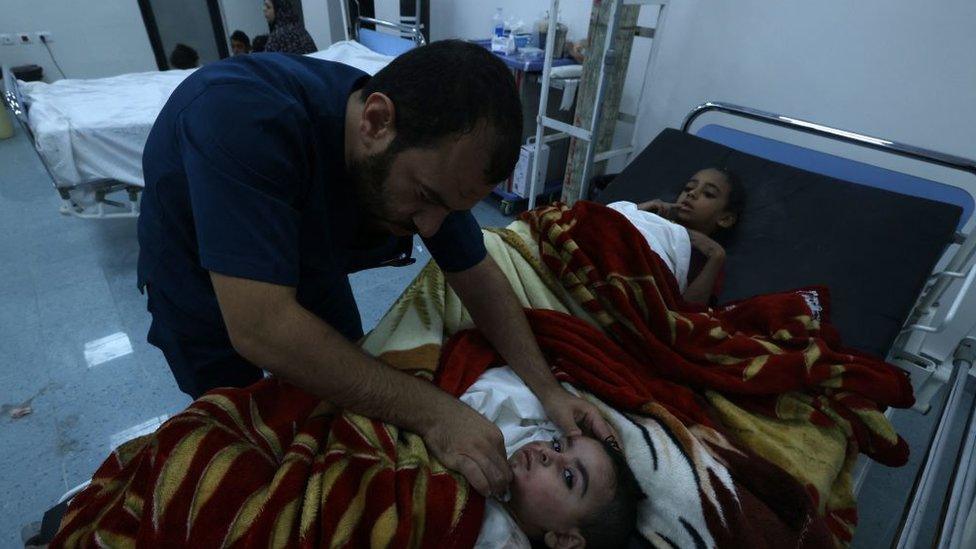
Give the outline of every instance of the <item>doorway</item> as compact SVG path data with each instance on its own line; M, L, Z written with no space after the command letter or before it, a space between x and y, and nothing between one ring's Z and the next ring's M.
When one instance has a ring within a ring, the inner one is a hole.
M139 5L159 70L167 70L171 68L190 68L189 61L195 58L197 66L228 57L229 53L225 31L220 10L219 0L138 0ZM177 66L173 67L173 60Z

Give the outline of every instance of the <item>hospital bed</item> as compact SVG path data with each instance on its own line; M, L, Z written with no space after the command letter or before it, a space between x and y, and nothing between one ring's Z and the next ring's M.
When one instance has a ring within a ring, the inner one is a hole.
M748 190L745 212L728 251L723 301L811 285L828 286L834 303L830 314L846 345L881 357L909 372L917 397L916 412L938 414L926 448L912 447L925 456L893 542L896 547L914 547L933 534L938 547L973 547L976 518L972 514L976 481L976 423L973 419L976 382L971 368L976 348L976 292L972 287L976 277L974 199L976 195L976 163L967 159L749 108L723 103L705 103L689 113L681 129L665 129L597 198L603 204L625 199L633 202L677 196L691 173L711 165L726 166L740 175ZM855 471L855 489L859 494L872 466L862 457ZM850 159L873 155L870 163ZM859 507L871 507L872 501L860 500ZM930 179L932 171L940 173L938 182Z
M99 79L65 79L50 83L17 81L8 66L3 65L4 100L32 142L62 201L60 209L63 214L84 218L136 217L139 213L139 197L144 184L142 174L142 150L155 119L172 92L195 69L134 73ZM356 15L346 29L347 39L309 56L342 62L373 74L396 56L425 42L419 22L410 25ZM363 28L364 23L399 32L394 34Z

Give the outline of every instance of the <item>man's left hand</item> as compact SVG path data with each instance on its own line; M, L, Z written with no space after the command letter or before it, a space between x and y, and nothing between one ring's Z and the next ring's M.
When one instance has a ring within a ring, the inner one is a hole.
M600 440L609 441L616 445L616 434L594 405L581 398L570 393L558 385L550 393L539 396L548 417L567 437L580 435L584 433Z

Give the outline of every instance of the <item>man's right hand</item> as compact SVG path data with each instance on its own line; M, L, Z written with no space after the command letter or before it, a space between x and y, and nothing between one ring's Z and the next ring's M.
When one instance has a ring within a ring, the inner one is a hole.
M511 479L511 470L507 462L503 436L498 427L464 404L459 401L453 401L456 405L442 411L438 419L421 433L429 451L445 466L462 474L476 491L485 497L500 496L506 493Z

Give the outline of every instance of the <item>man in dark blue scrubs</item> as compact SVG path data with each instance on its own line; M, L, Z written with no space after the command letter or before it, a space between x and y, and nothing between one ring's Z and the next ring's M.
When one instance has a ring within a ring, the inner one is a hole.
M476 323L543 403L552 420L570 435L585 428L602 437L611 433L593 406L563 390L553 377L531 333L516 295L485 249L482 234L469 210L514 169L521 135L521 109L511 74L485 49L458 41L443 41L401 55L373 77L346 65L286 54L240 56L206 66L188 77L170 97L149 135L143 158L146 185L139 222L139 285L147 289L153 321L147 339L162 350L181 389L195 398L217 386L247 386L269 371L337 406L418 432L442 463L462 473L481 494L503 493L510 478L500 431L476 412L426 382L396 370L363 353L353 342L364 334L346 273L403 260L410 252L412 234L419 234Z

